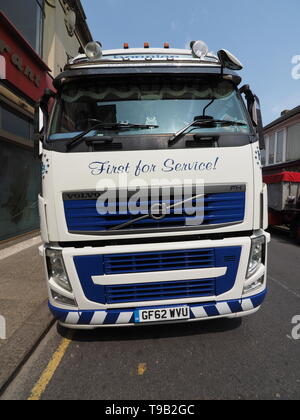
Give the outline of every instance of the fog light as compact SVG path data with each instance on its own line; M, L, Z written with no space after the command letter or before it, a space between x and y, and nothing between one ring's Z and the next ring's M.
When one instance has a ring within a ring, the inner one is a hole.
M263 236L256 238L252 239L252 244L250 256L248 266L247 274L247 278L249 278L257 272L257 271L260 267L263 262L264 264L265 254L266 240L264 236Z
M263 285L264 281L264 276L262 276L262 277L250 283L245 285L243 290L243 294L245 294L255 290L259 288Z
M51 290L52 297L54 300L56 302L67 305L72 306L77 306L75 299L71 299L58 293L55 291Z
M70 292L72 292L72 288L67 275L62 255L62 250L48 249L46 251L46 257L48 270L48 274L49 278L53 280L57 285Z

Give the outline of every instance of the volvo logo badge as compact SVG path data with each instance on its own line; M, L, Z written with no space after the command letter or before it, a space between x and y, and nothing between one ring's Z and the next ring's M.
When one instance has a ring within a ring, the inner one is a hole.
M150 209L150 215L152 219L157 220L161 220L168 214L169 210L169 208L167 204L165 203L156 203L152 205Z

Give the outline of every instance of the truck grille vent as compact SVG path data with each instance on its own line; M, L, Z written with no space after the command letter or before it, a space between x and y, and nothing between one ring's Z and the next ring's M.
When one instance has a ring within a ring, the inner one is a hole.
M74 256L74 262L80 283L86 297L91 301L104 304L143 301L153 301L166 299L195 298L219 295L228 291L234 286L241 256L241 246L228 247L149 252L103 255L94 255ZM222 277L202 279L170 281L163 282L164 272L172 270L190 270L202 268L214 268L221 267L226 268L226 274ZM161 282L146 282L143 272L161 272ZM122 278L122 274L140 273L137 284L128 284ZM109 285L101 285L101 275L105 279L105 275L115 275L120 282ZM100 276L99 284L94 284L93 276Z
M118 202L116 214L99 215L96 208L97 200L64 200L64 205L66 221L69 232L80 234L95 234L103 232L118 232L119 234L142 230L151 231L158 229L191 228L191 222L195 221L195 215L191 215L190 209L184 207L179 215L177 209L173 210L158 221L150 216L138 221L134 221L146 212L134 215L118 210L126 208L127 203ZM204 220L199 220L199 224L192 228L196 230L199 225L206 226L233 223L240 223L244 220L245 214L245 192L238 192L234 193L219 193L205 194L204 199L202 202L204 216ZM149 203L143 203L148 207L149 213L152 206L158 203L169 206L174 204L174 200L167 201L149 201ZM131 222L133 222L115 231L113 229L119 226ZM195 207L197 201L193 200L190 207Z
M148 253L121 254L109 255L104 256L104 266L105 274L118 274L132 272L150 272L176 270L184 270L194 268L209 268L215 266L215 254L213 249L207 249L203 250L193 250L171 251L167 251Z
M215 295L215 279L210 279L204 280L200 280L167 282L163 282L146 284L124 285L112 286L106 287L106 300L109 304L126 302L149 301L185 298L213 296Z

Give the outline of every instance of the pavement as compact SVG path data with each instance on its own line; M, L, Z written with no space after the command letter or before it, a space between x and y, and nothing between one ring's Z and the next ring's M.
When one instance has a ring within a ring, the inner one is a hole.
M3 366L8 375L5 364L10 362L10 358L15 358L14 353L20 353L24 344L35 343L32 350L15 374L14 378L1 396L0 400L22 400L31 399L54 400L162 400L245 399L300 400L300 334L292 334L300 331L292 322L293 318L300 315L299 247L291 242L286 233L273 232L269 255L268 296L261 310L256 314L243 319L224 319L206 322L129 328L102 329L91 331L77 331L70 333L66 330L51 323L51 318L42 302L44 286L41 280L41 268L35 245L19 253L17 266L7 277L6 287L27 262L26 275L30 277L36 289L32 298L36 303L26 310L27 322L17 316L10 321L11 335L7 344L2 345L6 359L2 359L0 346L1 374ZM0 262L0 279L2 289L2 273L12 269L14 260L11 255ZM23 328L23 342L12 339ZM33 293L22 284L22 294ZM27 295L22 304L28 307L30 299ZM17 298L10 296L16 304L20 303ZM3 262L11 265L5 269ZM31 331L35 338L31 339Z
M0 244L0 316L5 318L6 324L6 330L5 339L0 339L0 392L12 379L31 354L33 350L38 344L53 323L53 319L47 307L47 292L44 273L41 259L38 252L38 248L41 243L41 239L38 235L38 231L20 238Z

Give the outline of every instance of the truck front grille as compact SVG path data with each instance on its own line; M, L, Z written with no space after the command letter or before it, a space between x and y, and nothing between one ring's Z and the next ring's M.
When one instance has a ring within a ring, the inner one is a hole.
M241 255L241 246L228 247L148 252L120 254L74 256L74 262L82 288L87 299L94 302L105 304L148 301L216 296L231 290L235 283ZM226 273L223 277L180 281L163 281L164 276L168 276L167 271L182 270L208 269L226 267ZM108 285L95 284L93 280L94 276L105 278L106 275L114 275L120 281L116 284ZM161 282L146 282L142 274L146 272L161 272ZM127 284L122 278L122 274L140 273L139 283L133 284Z
M143 231L170 230L178 228L191 228L190 222L195 220L195 216L191 216L188 208L183 208L179 215L177 210L171 209L170 214L165 215L162 219L156 220L150 216L136 221L135 220L146 213L137 214L133 215L127 212L117 210L126 208L127 203L121 202L116 202L116 214L99 215L97 211L97 199L72 200L64 199L64 206L66 222L69 232L78 234L117 233L121 234L123 233ZM243 222L245 215L245 192L229 192L227 193L217 193L205 194L201 204L203 207L202 212L204 217L201 226L207 226L239 223ZM145 204L148 206L149 214L153 205L157 204L169 206L174 204L174 200L164 201L150 201ZM191 200L191 207L195 208L196 202ZM198 225L192 227L197 230ZM126 226L120 228L123 223ZM113 230L118 227L118 230Z

